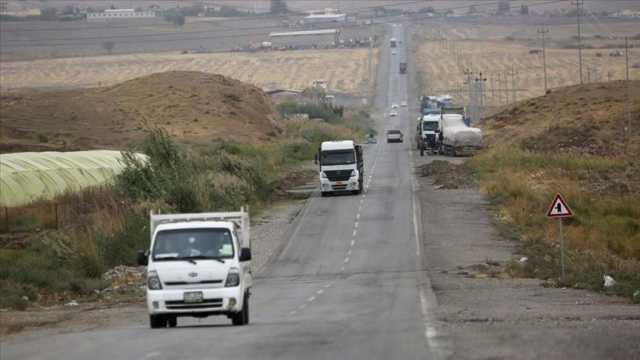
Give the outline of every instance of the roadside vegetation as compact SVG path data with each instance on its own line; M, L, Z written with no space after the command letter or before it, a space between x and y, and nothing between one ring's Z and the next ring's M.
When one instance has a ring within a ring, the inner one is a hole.
M616 94L626 90L623 82L560 89L545 97L529 100L484 120L482 126L488 138L488 148L467 163L478 178L481 189L495 204L496 223L505 235L522 242L522 253L529 259L521 264L514 262L512 271L547 280L549 285L582 288L623 295L640 302L640 141L640 134L636 131L631 137L622 133L624 117L624 95ZM574 218L564 220L564 238L569 253L566 259L567 275L564 282L560 280L559 226L557 221L546 218L546 212L557 191L563 195L574 213ZM616 285L604 287L603 275L614 277ZM635 118L640 114L640 103L635 101L630 111ZM638 83L634 82L630 89L635 94L639 90Z
M148 246L148 214L150 210L165 212L189 212L235 210L248 205L252 214L265 208L273 201L286 196L285 189L308 181L316 173L307 166L313 158L320 142L331 139L362 138L369 114L363 110L355 112L346 111L332 123L295 119L281 120L282 133L274 141L263 143L244 143L219 141L208 145L189 146L177 143L163 130L151 130L143 141L131 150L149 155L148 162L142 162L126 152L126 168L111 186L67 195L55 200L59 204L63 204L70 215L55 229L39 230L38 216L32 212L24 212L30 217L20 234L4 234L0 254L0 308L24 309L33 304L56 304L73 299L98 299L100 290L108 286L101 278L105 271L118 265L135 265L135 252ZM51 209L47 203L42 203L43 219ZM346 122L357 124L353 127L345 127ZM12 237L22 239L18 242L11 241Z

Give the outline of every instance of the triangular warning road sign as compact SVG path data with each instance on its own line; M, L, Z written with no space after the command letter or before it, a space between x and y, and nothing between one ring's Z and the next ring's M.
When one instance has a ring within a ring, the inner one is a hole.
M547 213L547 217L556 218L573 217L573 213L566 203L562 196L558 193L554 200L551 204Z

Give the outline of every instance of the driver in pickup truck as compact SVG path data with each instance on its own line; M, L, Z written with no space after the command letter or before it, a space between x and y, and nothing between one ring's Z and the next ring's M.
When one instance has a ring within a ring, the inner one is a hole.
M213 237L204 239L193 236L189 236L187 240L187 246L182 250L182 255L187 257L196 256L218 257L223 256L231 256L233 251L231 245L231 240L228 233L224 233L220 236L213 236Z
M195 236L190 236L187 240L187 244L183 250L181 255L188 257L195 256L201 256L203 251L201 241L198 241Z

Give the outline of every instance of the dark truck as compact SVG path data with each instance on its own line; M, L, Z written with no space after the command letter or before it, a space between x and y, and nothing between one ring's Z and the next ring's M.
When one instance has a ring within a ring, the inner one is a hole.
M407 63L405 62L400 62L399 65L399 70L400 74L406 74L407 68Z

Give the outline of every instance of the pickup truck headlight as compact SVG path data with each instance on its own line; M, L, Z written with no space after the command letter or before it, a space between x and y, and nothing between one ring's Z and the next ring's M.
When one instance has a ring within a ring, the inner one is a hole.
M357 177L358 175L358 171L356 170L352 170L351 175L350 173L350 177Z
M321 172L320 175L321 178L323 179L327 179L327 176L325 172Z
M240 276L238 268L233 267L229 270L225 283L225 287L235 287L239 285L240 281Z
M153 270L148 272L147 281L147 283L148 289L153 290L161 290L162 288L161 282L157 273L157 271Z

